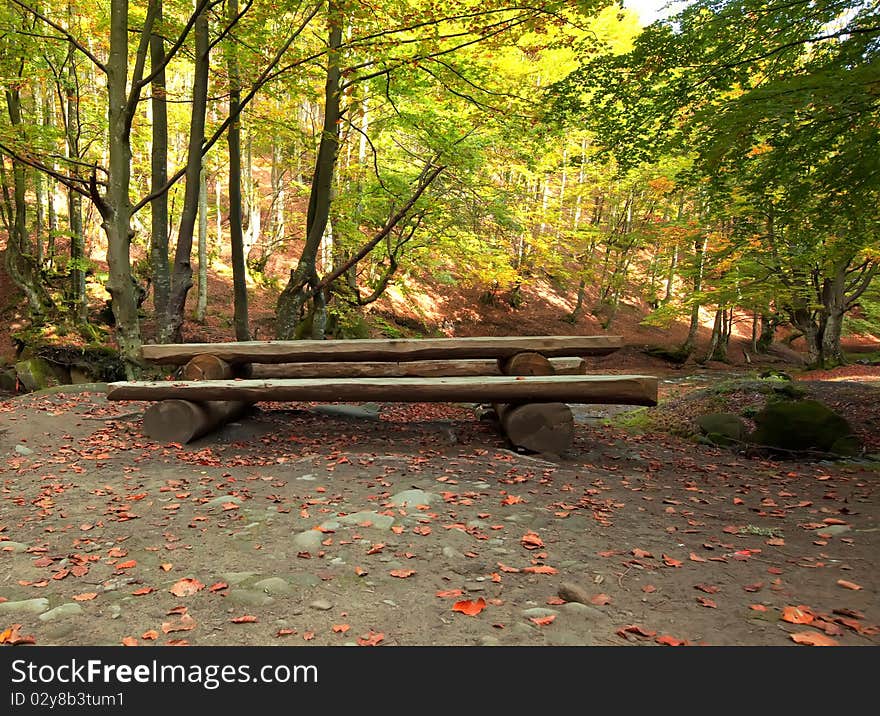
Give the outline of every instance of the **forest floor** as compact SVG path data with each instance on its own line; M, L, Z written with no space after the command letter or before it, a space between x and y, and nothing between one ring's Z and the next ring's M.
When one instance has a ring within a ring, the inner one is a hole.
M608 406L580 406L575 446L562 457L523 455L510 451L491 423L478 421L466 405L319 406L308 404L266 404L253 415L189 446L155 444L141 433L142 404L107 403L99 391L18 396L0 404L0 481L0 631L17 624L16 638L41 645L188 644L196 645L347 644L416 645L793 645L799 643L880 646L880 469L870 458L838 462L755 458L649 428L638 431L607 424ZM880 368L855 366L811 377L804 385L840 410L866 441L868 452L880 453ZM699 388L720 377L665 371L659 410L683 419L699 405Z

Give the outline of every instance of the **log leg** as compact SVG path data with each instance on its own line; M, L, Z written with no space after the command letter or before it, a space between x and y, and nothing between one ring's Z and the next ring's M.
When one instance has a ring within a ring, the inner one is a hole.
M188 443L235 419L245 412L250 404L242 401L213 401L197 402L175 399L169 399L155 403L145 411L143 422L144 432L153 439L162 442ZM232 366L213 355L201 354L190 360L179 372L181 378L187 380L217 380L233 378L235 372Z
M570 409L565 403L498 404L494 405L503 432L512 445L533 451L560 454L569 448L573 440L574 430L574 420ZM538 353L524 351L498 363L503 374L515 376L519 375L540 376L554 375L556 371L549 359Z

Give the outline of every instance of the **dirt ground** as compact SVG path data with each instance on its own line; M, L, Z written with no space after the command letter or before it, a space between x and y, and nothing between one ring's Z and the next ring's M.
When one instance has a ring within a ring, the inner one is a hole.
M559 458L510 452L491 424L478 421L466 406L382 405L376 415L363 406L335 416L307 404L265 405L253 415L189 446L157 445L140 432L141 403L107 403L98 391L20 397L0 403L0 564L0 632L18 623L15 640L45 645L185 644L200 645L630 645L687 644L780 646L802 644L880 645L878 462L807 462L753 458L668 435L632 433L602 424L600 412L582 406L574 448Z

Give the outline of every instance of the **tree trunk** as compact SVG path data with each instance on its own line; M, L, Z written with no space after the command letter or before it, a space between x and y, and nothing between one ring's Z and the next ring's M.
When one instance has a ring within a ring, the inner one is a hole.
M708 237L703 237L694 243L695 252L695 261L696 263L693 282L693 291L696 296L702 289L702 284L705 256L708 244ZM682 347L682 353L689 355L693 352L696 346L696 340L699 327L699 314L700 306L699 302L695 300L692 306L689 329L687 337Z
M129 194L131 158L130 133L131 116L127 104L128 46L128 0L111 0L110 54L106 67L107 73L109 147L109 170L106 199L97 201L108 241L107 260L109 271L107 289L110 294L120 352L126 364L126 370L131 378L137 370L141 341L136 299L130 264L130 244L132 237L130 222L132 209Z
M200 190L200 177L202 165L202 146L204 139L207 101L210 41L207 9L197 15L194 24L195 50L195 74L193 84L190 131L185 181L185 192L176 249L171 288L166 315L161 331L164 338L179 341L184 320L186 297L192 285L192 271L191 260L193 237L198 210Z
M206 176L203 158L199 181L198 243L198 297L196 319L199 323L204 323L206 318L207 302L207 271L208 267L207 248L207 187Z
M163 67L152 80L151 89L152 133L151 168L151 192L155 193L167 183L168 137L168 129L165 70L162 64L165 53L163 38L158 32L150 36L150 56L153 69ZM161 192L151 203L151 256L154 314L158 322L163 322L167 314L171 285L171 279L169 263L169 243L168 230L169 224L167 192ZM162 20L162 0L157 0L157 22ZM160 337L165 337L161 330Z
M329 23L329 47L325 91L325 108L323 125L311 188L306 227L306 241L296 269L292 271L287 285L280 295L276 308L276 334L279 339L291 339L296 337L298 325L304 320L305 307L311 291L318 283L316 263L319 247L327 225L329 214L333 176L338 152L338 121L340 117L340 79L339 52L342 36L341 18L333 0L328 3ZM317 330L310 331L313 338L323 338L320 323L315 321Z
M71 312L76 322L84 323L88 322L88 307L85 289L86 267L85 247L82 216L82 196L77 192L68 189L68 226L70 234L70 255L72 267L69 292ZM67 56L68 72L65 102L66 126L66 146L68 157L77 161L80 156L79 140L80 134L79 86L77 70L77 50L69 45ZM68 21L72 23L75 10L69 1L67 8Z
M229 170L229 211L230 239L233 279L234 325L236 340L249 341L247 280L242 223L241 167L240 82L237 51L234 40L230 40L228 44L227 66L230 84L229 107L229 115L235 117L228 130ZM238 0L229 0L227 7L227 21L231 21L238 13Z

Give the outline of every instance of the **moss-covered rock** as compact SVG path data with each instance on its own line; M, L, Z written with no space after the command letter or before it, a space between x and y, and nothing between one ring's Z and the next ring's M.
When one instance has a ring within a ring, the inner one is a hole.
M744 422L739 416L729 413L712 413L696 417L695 421L700 430L701 434L705 435L709 442L718 445L726 446L745 441L747 434L747 428Z
M0 368L0 391L9 392L15 392L17 388L17 375L14 368L3 367L5 368Z
M49 363L41 358L34 357L20 361L15 364L15 371L20 383L27 391L31 392L43 389L58 382L56 377Z
M833 448L856 447L855 452L859 452L850 424L846 420L819 401L811 400L783 401L785 400L771 401L755 416L756 429L749 437L749 441L755 445L792 451L806 451L815 450L840 454Z

